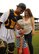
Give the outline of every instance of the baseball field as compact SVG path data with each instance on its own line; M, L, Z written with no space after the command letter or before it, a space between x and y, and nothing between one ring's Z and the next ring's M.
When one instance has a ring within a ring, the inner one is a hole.
M35 35L33 35L32 43L33 43L34 50L34 54L39 54L39 30L36 30Z

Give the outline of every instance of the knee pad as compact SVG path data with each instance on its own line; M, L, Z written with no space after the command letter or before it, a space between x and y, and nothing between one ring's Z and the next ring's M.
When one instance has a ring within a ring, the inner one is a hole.
M6 52L7 47L7 43L4 41L0 39L0 52L1 54L5 54Z
M13 53L15 46L15 44L13 43L9 43L8 46L8 51L9 53Z
M0 53L3 54L7 53L6 52L6 48L5 47L1 47L0 49Z
M3 47L7 47L7 43L1 39L0 40L0 48Z

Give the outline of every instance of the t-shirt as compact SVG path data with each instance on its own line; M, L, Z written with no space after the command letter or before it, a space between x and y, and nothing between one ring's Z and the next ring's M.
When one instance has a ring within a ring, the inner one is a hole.
M29 34L32 30L31 21L30 19L32 18L30 18L26 21L25 21L22 19L18 20L18 23L26 30L25 34Z

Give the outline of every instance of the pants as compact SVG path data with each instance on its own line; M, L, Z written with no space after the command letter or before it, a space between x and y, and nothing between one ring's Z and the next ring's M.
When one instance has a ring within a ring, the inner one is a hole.
M30 33L26 35L25 33L24 37L28 44L30 52L30 54L33 54L33 50L32 41L32 32L30 32Z

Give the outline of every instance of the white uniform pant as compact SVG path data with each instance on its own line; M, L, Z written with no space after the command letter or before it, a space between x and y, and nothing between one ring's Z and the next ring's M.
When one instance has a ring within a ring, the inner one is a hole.
M15 39L14 30L12 29L7 29L3 24L0 29L0 39L3 39L1 40L8 42L6 43L11 43L15 41Z

